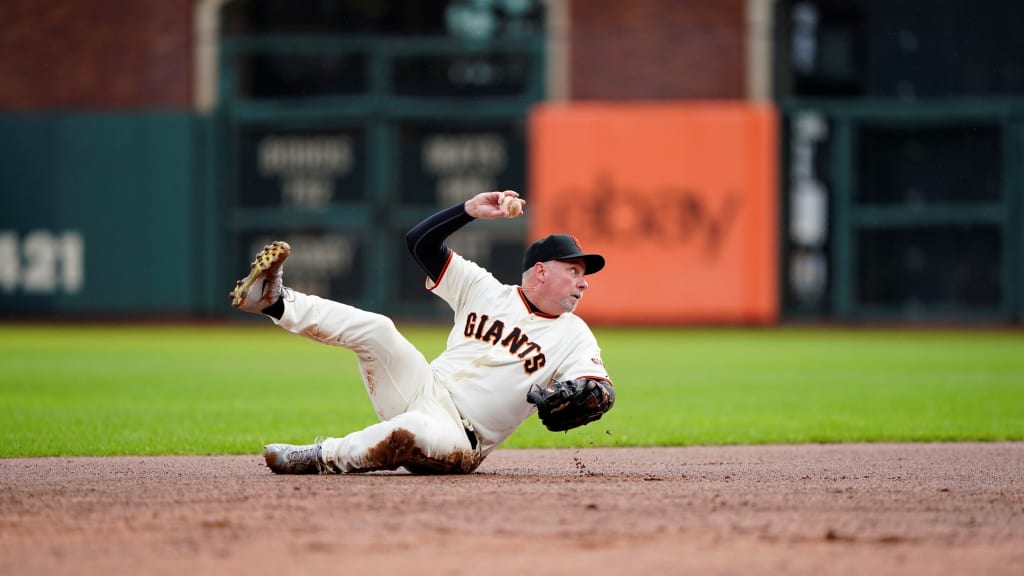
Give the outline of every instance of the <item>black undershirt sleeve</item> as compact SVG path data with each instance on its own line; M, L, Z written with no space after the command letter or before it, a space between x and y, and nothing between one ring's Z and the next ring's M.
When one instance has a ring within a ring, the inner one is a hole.
M463 204L458 204L434 214L410 229L406 235L407 246L414 259L433 281L437 281L451 253L451 249L444 243L445 239L453 233L475 219L467 213Z

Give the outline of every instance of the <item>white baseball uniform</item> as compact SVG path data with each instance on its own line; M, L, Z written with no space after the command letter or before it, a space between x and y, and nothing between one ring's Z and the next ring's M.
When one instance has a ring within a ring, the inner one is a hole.
M526 401L527 392L536 385L584 377L609 380L596 339L584 321L573 313L552 316L532 310L519 287L500 283L490 272L452 252L436 283L427 278L427 288L445 300L455 312L446 350L431 363L399 333L390 318L325 299L285 289L285 313L275 323L287 330L319 342L350 349L357 354L364 385L381 422L339 438L330 438L322 442L322 458L329 469L340 473L405 467L414 472L471 472L536 409Z

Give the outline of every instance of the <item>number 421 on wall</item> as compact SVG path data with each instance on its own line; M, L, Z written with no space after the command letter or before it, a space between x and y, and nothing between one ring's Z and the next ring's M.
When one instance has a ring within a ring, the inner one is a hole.
M16 231L0 229L0 292L9 294L17 292L28 294L75 294L81 290L84 282L84 240L78 231L55 232L43 229L28 231L23 237Z

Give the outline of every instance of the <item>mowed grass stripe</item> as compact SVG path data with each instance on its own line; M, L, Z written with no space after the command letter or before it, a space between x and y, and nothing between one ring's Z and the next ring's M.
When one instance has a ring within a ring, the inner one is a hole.
M508 447L556 447L834 442L1024 440L1024 332L886 330L595 328L619 396L615 409L599 422L567 433L549 433L532 417L504 446ZM220 326L94 326L0 325L0 457L137 454L257 454L266 442L309 442L318 435L340 436L376 421L360 382L354 353L306 341L267 324ZM446 327L399 326L429 359L444 349Z

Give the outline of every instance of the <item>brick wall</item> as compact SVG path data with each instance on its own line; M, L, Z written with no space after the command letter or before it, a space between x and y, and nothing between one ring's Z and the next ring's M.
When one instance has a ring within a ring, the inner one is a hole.
M53 2L34 0L1 0L0 5L0 109L16 110L63 109L179 109L192 107L192 0L60 0Z
M53 3L36 0L0 0L0 109L17 110L46 109L97 109L190 108L192 103L193 61L193 0L61 0ZM685 99L744 98L745 94L745 0L567 0L570 4L569 96L573 99Z
M746 28L744 0L570 0L570 17L569 96L576 100L673 99L745 98L745 42Z

